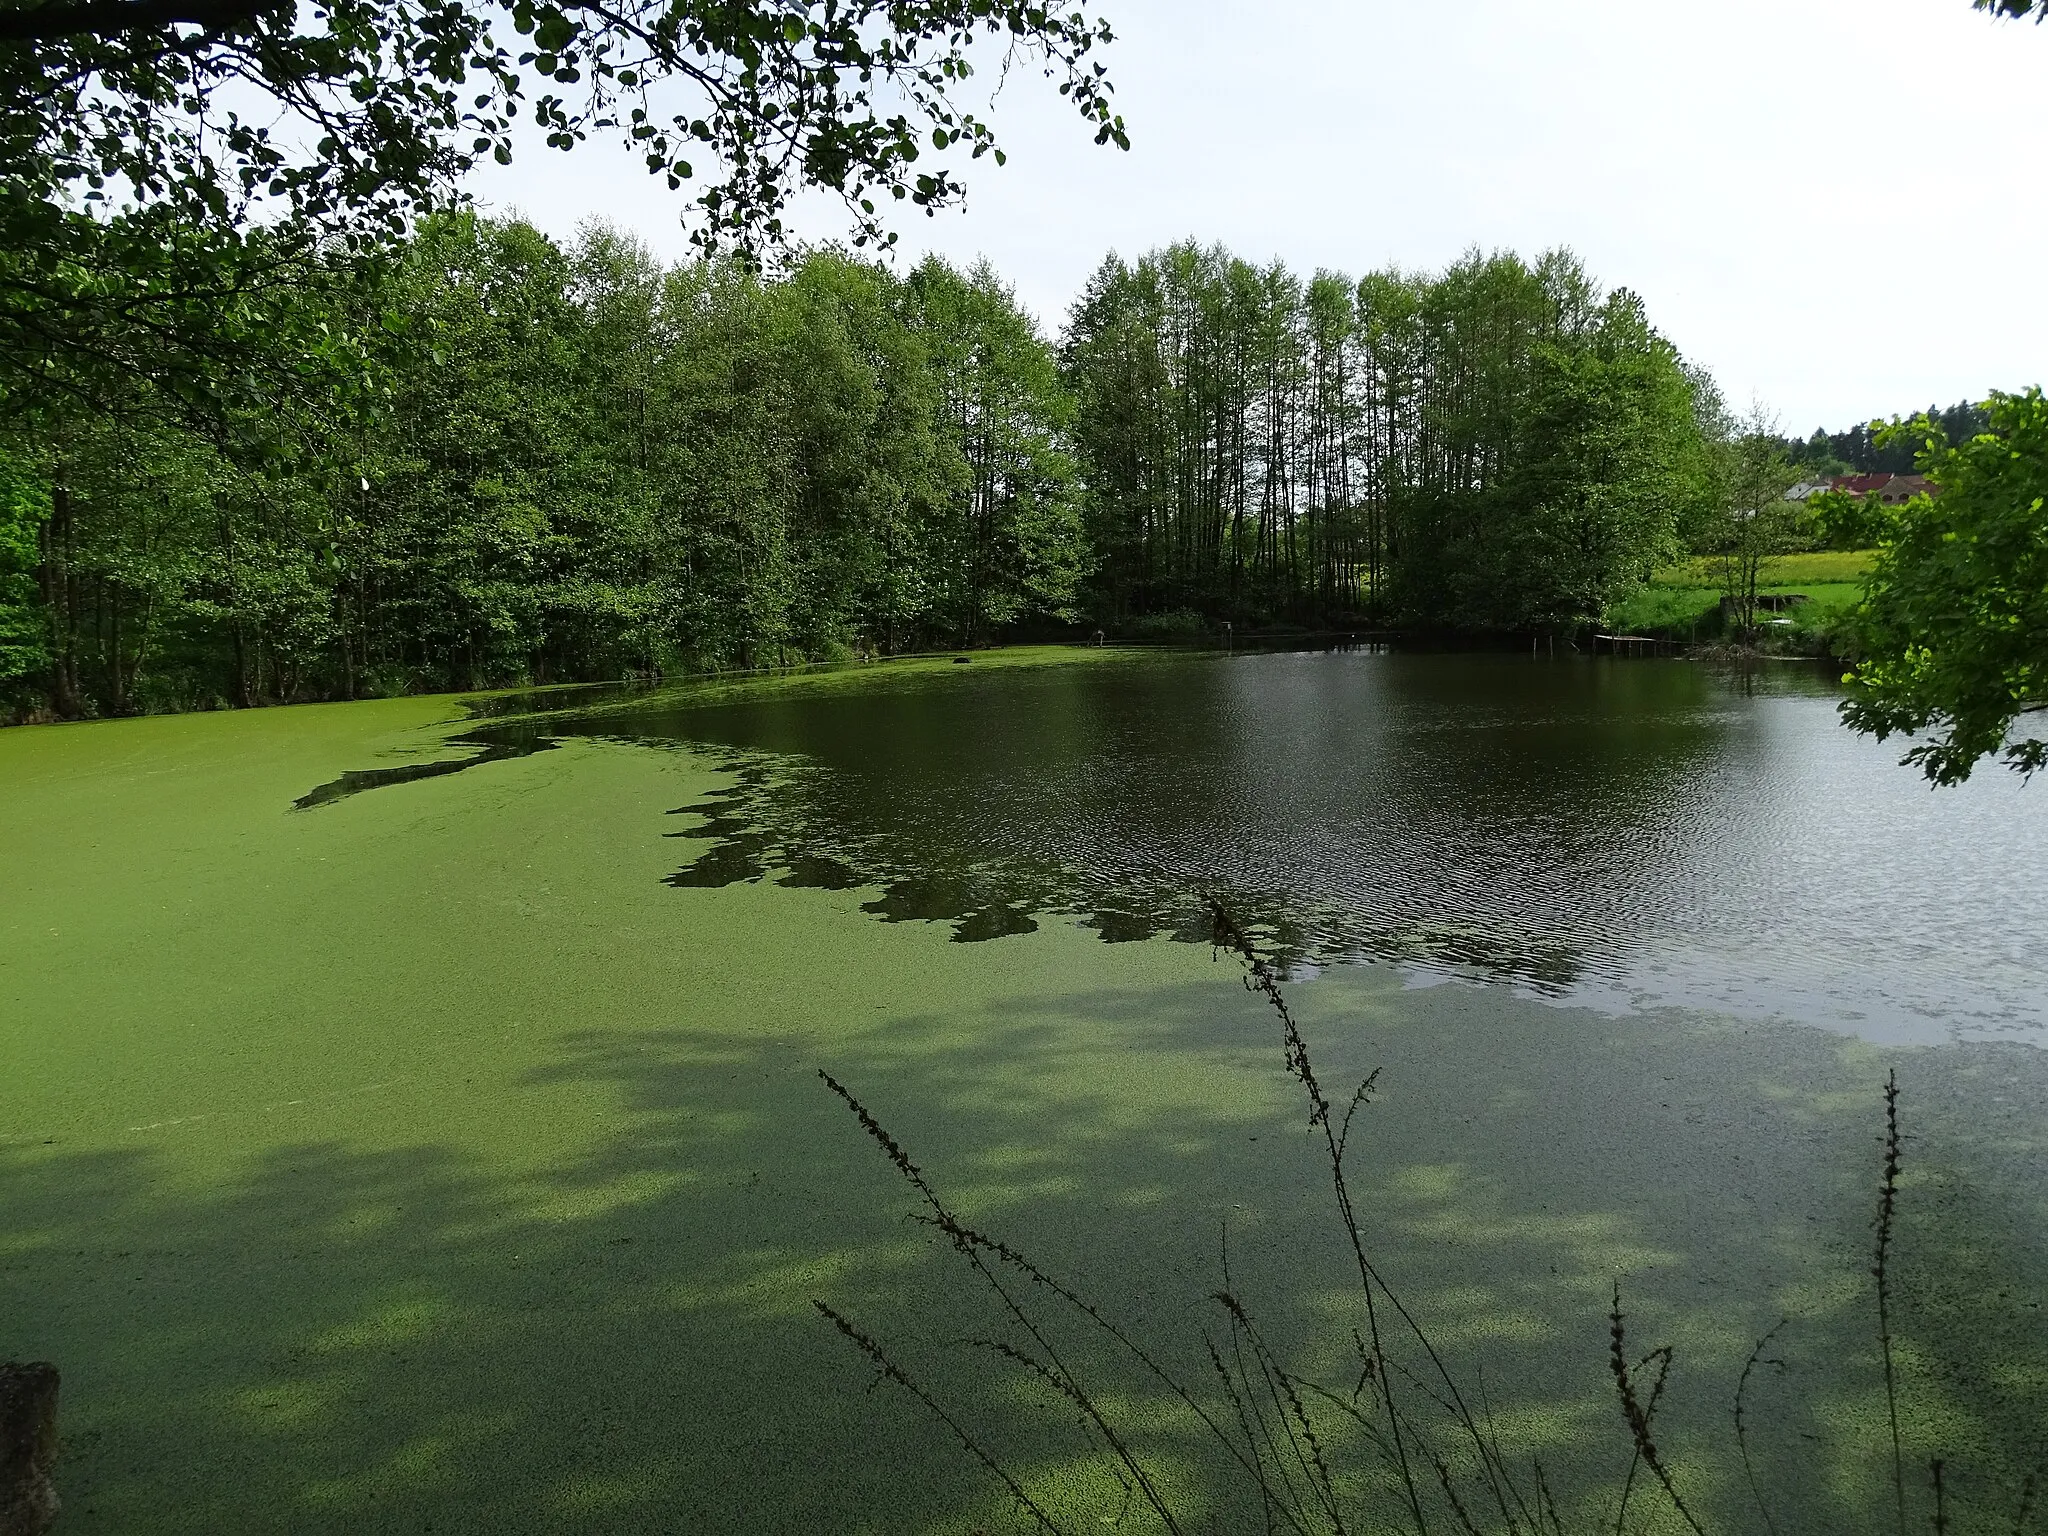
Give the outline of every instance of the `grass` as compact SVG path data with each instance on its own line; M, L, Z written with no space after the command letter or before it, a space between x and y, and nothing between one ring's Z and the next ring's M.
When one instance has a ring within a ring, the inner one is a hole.
M1652 585L1639 592L1607 616L1613 633L1709 639L1719 634L1720 590L1700 587ZM1797 637L1818 637L1861 600L1862 586L1850 583L1809 583L1802 585L1777 584L1759 589L1769 595L1806 595L1811 602L1781 613L1765 615L1763 621L1780 618L1791 620L1790 632Z
M1771 618L1790 618L1790 625L1775 625L1796 648L1826 649L1830 631L1864 595L1864 578L1876 556L1874 549L1823 549L1800 555L1775 555L1761 564L1759 591L1770 596L1806 596L1811 601ZM1655 573L1649 585L1606 615L1606 626L1617 635L1657 635L1671 639L1716 639L1720 630L1720 570L1711 555L1696 555Z
M1764 584L1774 587L1799 587L1803 584L1860 584L1875 558L1875 551L1820 551L1768 557L1759 571ZM1720 589L1721 577L1713 557L1697 556L1653 573L1652 584L1659 587Z
M1785 642L1802 649L1825 649L1833 626L1862 599L1862 580L1875 557L1875 551L1819 551L1767 558L1760 569L1760 594L1807 596L1811 602L1771 618L1790 619L1789 625L1775 625ZM1650 584L1605 616L1605 623L1613 633L1705 641L1720 635L1721 573L1712 557L1698 556L1656 572Z
M862 915L867 893L665 886L696 849L665 815L721 781L689 754L589 742L292 812L293 799L344 770L435 758L462 723L451 699L407 699L0 731L0 1358L54 1360L64 1372L58 1482L67 1533L607 1532L638 1529L923 1533L1002 1528L1008 1511L926 1426L878 1411L808 1305L971 1333L937 1263L810 1074L821 1065L860 1090L977 1221L990 1221L1140 1321L1182 1317L1214 1288L1218 1231L1280 1352L1312 1354L1344 1267L1308 1256L1322 1219L1315 1170L1281 1157L1300 1120L1232 977L1188 945L1105 945L1063 925L991 946ZM1336 1074L1385 1062L1390 1090L1373 1127L1385 1152L1360 1207L1406 1294L1426 1301L1449 1349L1499 1363L1493 1405L1512 1444L1565 1468L1608 1443L1599 1357L1611 1277L1628 1273L1639 1326L1675 1337L1696 1370L1733 1380L1755 1336L1795 1293L1857 1337L1863 1214L1845 1194L1843 1170L1859 1170L1872 1052L1808 1031L1749 1033L1700 1019L1625 1020L1359 970L1302 989L1296 1012ZM2048 1088L2030 1059L1930 1053L1917 1071L1962 1170L1944 1218L1973 1285L1943 1327L1979 1339L2023 1393L2048 1380L2037 1338L2000 1332L2006 1224L2048 1231L2033 1110ZM1116 1512L1115 1480L982 1370L939 1379L1027 1459L1036 1491L1093 1520ZM1679 1479L1718 1480L1710 1430L1678 1413L1660 1437ZM2000 1419L1944 1380L1938 1411L1995 1447ZM1825 1405L1869 1437L1883 1428L1854 1381L1829 1385ZM1901 1362L1939 1353L1910 1308L1898 1320ZM945 678L1059 656L920 663ZM1983 1114L1973 1074L1995 1070L2009 1103ZM910 685L889 668L805 687ZM1145 1443L1178 1467L1175 1431L1159 1417Z

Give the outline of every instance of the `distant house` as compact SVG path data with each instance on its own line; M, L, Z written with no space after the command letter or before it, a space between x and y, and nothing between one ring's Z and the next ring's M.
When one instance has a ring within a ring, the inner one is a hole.
M1802 481L1791 487L1785 494L1785 501L1802 502L1817 494L1828 491L1832 488L1832 481L1827 479Z
M1864 496L1875 495L1883 506L1899 505L1917 495L1933 495L1936 489L1925 476L1914 474L1872 473L1835 477L1823 488Z

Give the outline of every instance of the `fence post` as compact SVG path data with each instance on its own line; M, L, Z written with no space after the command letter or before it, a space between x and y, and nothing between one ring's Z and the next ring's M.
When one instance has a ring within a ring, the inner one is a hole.
M57 1514L58 1502L52 1479L57 1450L56 1418L60 1372L49 1363L0 1363L0 1536L45 1536Z

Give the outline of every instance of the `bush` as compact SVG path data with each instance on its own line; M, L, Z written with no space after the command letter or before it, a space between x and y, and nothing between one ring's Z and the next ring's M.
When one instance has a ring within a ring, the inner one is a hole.
M1208 633L1206 623L1202 615L1191 609L1182 608L1140 617L1129 627L1135 638L1154 640L1191 640L1199 638Z

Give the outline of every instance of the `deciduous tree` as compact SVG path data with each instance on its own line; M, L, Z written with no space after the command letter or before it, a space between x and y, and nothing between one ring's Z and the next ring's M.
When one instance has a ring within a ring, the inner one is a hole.
M1895 530L1878 557L1856 625L1860 653L1842 714L1851 725L1884 741L1896 733L1921 736L1904 757L1938 786L1962 782L1983 760L1995 758L2028 775L2048 764L2048 739L2026 727L2048 703L2048 401L2037 387L2021 395L1994 395L1987 404L1991 429L1963 443L1947 443L1927 418L1895 428L1922 441L1921 467L1942 490L1937 498L1917 498L1900 509Z
M333 267L332 251L372 251L459 195L459 177L480 156L509 160L522 112L561 150L599 135L624 143L669 190L695 186L693 236L708 248L778 244L789 199L805 186L826 189L849 207L859 243L890 240L885 211L896 201L933 211L961 196L963 162L1002 152L964 92L981 44L1045 71L1103 142L1126 143L1098 52L1111 33L1079 0L1054 8L1024 0L453 0L17 0L0 7L0 404L53 393L109 407L136 376L204 405L236 379L261 341L297 312L278 296ZM317 329L297 339L317 354Z
M1803 546L1809 537L1810 515L1804 502L1787 500L1785 493L1797 483L1799 471L1785 456L1775 423L1759 407L1737 425L1732 439L1723 446L1720 515L1712 530L1710 549L1736 635L1746 641L1756 633L1762 571L1767 560Z

